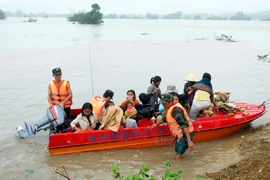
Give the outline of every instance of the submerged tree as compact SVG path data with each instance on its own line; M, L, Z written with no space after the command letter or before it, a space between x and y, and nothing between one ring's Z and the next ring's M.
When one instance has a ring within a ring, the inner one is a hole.
M2 20L6 19L6 17L5 12L0 9L0 20Z
M69 17L68 18L69 21L74 21L78 22L82 24L99 24L103 23L102 17L103 19L103 15L104 14L100 13L100 9L101 9L99 5L98 4L94 4L90 7L92 7L92 10L89 12L79 12L74 14L73 16Z

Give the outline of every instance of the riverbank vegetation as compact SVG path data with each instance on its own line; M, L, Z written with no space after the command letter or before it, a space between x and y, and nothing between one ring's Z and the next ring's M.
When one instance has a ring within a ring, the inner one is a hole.
M92 7L92 10L89 12L80 12L76 13L69 17L68 18L69 21L74 22L79 22L81 24L99 24L103 23L102 17L103 19L103 15L104 14L100 13L100 9L101 9L99 5L98 4L94 4L90 7Z
M6 19L6 15L5 12L0 9L0 20L5 20Z
M180 19L193 20L191 19L200 20L242 20L246 21L253 20L270 21L270 10L265 10L265 11L249 13L241 12L241 11L234 13L221 13L217 14L209 13L186 13L181 11L173 12L175 13L163 14L148 13L142 14L124 14L110 13L103 16L104 19ZM82 14L86 14L85 12L81 12L69 14L55 14L43 12L37 13L25 13L21 10L17 10L16 12L5 12L7 17L41 17L45 18L52 17L71 17L76 14L77 14L78 19Z
M153 14L149 13L143 14L120 14L112 13L105 15L104 14L104 19L181 19L192 20L190 19L197 20L241 20L245 21L256 20L261 20L263 21L270 20L270 10L260 12L252 13L248 13L240 12L242 11L232 14L234 13L224 13L220 14L204 13L185 13L180 11L174 12L176 13L164 14L165 15L159 14Z
M140 180L144 180L146 179L153 180L157 179L152 175L150 175L150 168L148 164L144 163L139 171L139 173L138 174L133 172L127 175L121 175L120 172L119 163L114 163L112 166L112 175L115 179L126 180L134 180L132 179ZM162 176L162 180L176 180L180 179L183 173L183 169L181 168L175 173L171 172L171 164L168 160L166 163L166 168L163 178Z

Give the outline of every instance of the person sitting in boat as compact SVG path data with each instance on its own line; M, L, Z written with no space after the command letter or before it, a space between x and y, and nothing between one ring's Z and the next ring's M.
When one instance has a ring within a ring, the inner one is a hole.
M134 106L132 102L130 101L129 100L126 104L125 109L126 109L124 113L124 117L127 118L131 117L129 118L135 118L137 114L137 111Z
M113 100L114 92L110 90L106 90L103 95L102 97L98 96L94 96L91 101L92 107L93 105L93 109L97 122L98 120L98 123L96 127L96 131L98 129L101 123L100 122L102 121L103 115L105 111L105 103L111 100L112 98Z
M71 123L71 128L77 131L78 132L82 131L93 130L95 127L97 122L93 113L93 108L91 103L87 102L88 103L84 103L82 107L82 111Z
M127 107L126 109L127 109L124 114L124 116L126 120L126 124L125 126L126 128L137 127L137 124L135 119L137 115L137 111L133 105L133 103L132 102L128 102L126 103Z
M142 120L141 118L138 122L138 127L155 127L156 125L152 119L151 119L152 117L150 109L145 108L143 109L139 112L142 118Z
M119 129L121 125L125 125L126 123L125 119L123 115L123 111L119 106L115 106L114 102L110 101L109 101L105 103L105 110L106 108L101 124L99 128L99 130L106 129L116 132L118 132Z
M192 92L191 88L198 80L198 78L194 75L196 74L190 73L190 74L183 79L186 80L186 82L184 86L183 93L184 94L180 94L181 98L181 99L185 98L185 102L184 106L188 113L190 110L190 108L192 104Z
M145 93L141 93L139 96L139 98L141 102L142 103L135 106L135 107L137 111L138 112L143 109L149 109L151 113L152 117L155 116L159 115L156 113L157 111L154 105L152 104L150 104L150 97L151 99L150 95L149 95ZM140 114L138 113L137 112L136 120L138 120L142 118Z
M156 106L158 106L158 97L159 99L161 95L161 91L159 87L162 79L161 78L160 76L154 76L156 77L152 77L150 80L151 86L149 86L147 90L147 94L149 94L151 98L150 99L150 104L152 104Z
M214 95L212 86L211 81L211 75L208 73L204 73L202 78L203 79L198 82L197 82L191 87L191 91L193 91L193 96L194 96L191 108L189 114L190 117L192 121L195 121L199 112L209 108L211 106L211 102L213 103L214 107L215 110L217 108L216 103L214 99Z
M166 123L165 109L163 105L161 104L159 104L159 109L160 115L157 116L156 121L156 125L160 125L161 124ZM171 94L172 94L174 98L177 102L176 103L180 102L179 101L179 98L177 93L178 91L174 85L171 85L167 86L167 88L166 93Z
M136 99L136 94L134 90L128 90L127 93L127 98L126 100L122 102L120 106L123 107L124 111L128 110L126 108L127 101L128 102L132 101L130 102L132 102L134 106L140 103L138 99Z
M162 103L165 109L166 113L166 120L171 132L174 137L175 135L175 148L176 154L174 158L176 160L181 160L183 155L188 148L190 148L190 150L194 150L195 149L195 145L193 144L192 140L194 136L193 132L194 130L192 123L187 113L183 107L178 103L174 104L174 99L172 95L170 94L165 93L161 95L161 98L160 103Z

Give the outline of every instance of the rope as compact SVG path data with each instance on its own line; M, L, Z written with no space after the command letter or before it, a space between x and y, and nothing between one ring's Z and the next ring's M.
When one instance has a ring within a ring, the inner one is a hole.
M266 105L270 104L270 97L268 100L264 101L263 102L261 105Z
M93 79L92 66L91 52L90 49L90 41L89 44L89 54L90 68L91 81L92 93L92 97L94 97L94 84Z

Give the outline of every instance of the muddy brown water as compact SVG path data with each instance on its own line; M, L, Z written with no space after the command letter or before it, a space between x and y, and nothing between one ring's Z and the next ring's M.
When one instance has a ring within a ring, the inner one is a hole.
M24 18L9 18L4 21L0 21L0 61L1 67L0 76L0 110L2 114L0 118L1 125L0 138L0 169L1 179L63 179L54 172L55 168L61 169L63 163L73 179L111 179L111 165L115 162L119 162L123 174L133 171L137 172L143 162L148 162L152 173L159 177L164 173L166 160L170 160L175 171L180 167L184 169L184 179L192 179L196 175L206 171L211 172L224 167L240 159L233 146L242 138L240 134L217 140L195 144L197 148L195 152L187 152L182 161L177 162L172 160L174 153L174 146L140 149L129 149L79 153L53 156L45 150L48 140L48 132L40 132L36 135L23 140L17 139L14 135L16 126L23 125L24 121L32 123L42 118L45 114L47 106L47 90L48 84L52 78L51 71L53 67L61 67L63 71L63 78L70 80L74 96L74 107L81 107L83 103L89 101L92 96L90 69L90 58L92 62L94 94L100 95L108 88L115 92L115 102L119 103L125 99L125 94L128 89L134 89L138 93L146 91L151 77L157 75L162 77L161 90L165 91L167 85L174 84L180 92L185 82L181 79L192 71L200 78L204 72L211 72L214 91L227 91L232 92L230 100L247 102L259 104L270 97L269 71L270 63L259 62L256 55L269 53L270 34L270 23L255 21L246 22L228 21L141 20L106 20L103 25L98 26L71 24L64 19L40 18L37 23L24 23ZM222 33L231 35L240 42L230 43L215 41L215 36ZM252 128L268 122L270 118L267 112L263 117L253 122ZM198 38L206 38L206 40L194 40Z

